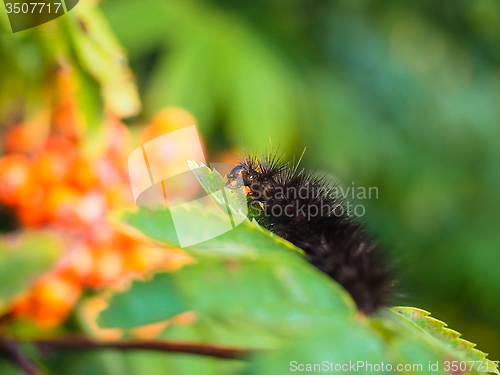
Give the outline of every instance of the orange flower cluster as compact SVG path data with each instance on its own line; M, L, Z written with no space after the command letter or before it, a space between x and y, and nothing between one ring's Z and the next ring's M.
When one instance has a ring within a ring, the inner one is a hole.
M152 246L116 231L106 222L106 216L112 208L134 204L126 168L129 150L126 146L130 136L128 129L116 119L107 120L106 150L98 157L91 159L80 151L82 139L76 126L74 103L66 98L61 110L65 113L53 117L50 133L44 144L34 150L27 136L25 124L16 125L4 136L4 150L9 151L0 160L0 202L14 211L20 224L27 229L50 227L63 238L68 248L67 254L51 272L38 281L32 289L16 300L12 310L15 316L46 326L55 326L64 321L85 288L96 288L115 283L160 266L174 269L189 261L189 257L180 251ZM159 114L148 127L143 130L141 138L145 141L180 127L194 124L193 117L181 109L167 109Z

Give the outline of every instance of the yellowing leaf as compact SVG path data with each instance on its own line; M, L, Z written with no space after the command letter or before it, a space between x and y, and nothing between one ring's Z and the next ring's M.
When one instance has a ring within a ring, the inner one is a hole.
M139 112L141 105L134 76L127 64L127 60L124 52L114 37L105 21L101 16L97 9L85 3L81 2L74 10L67 15L69 22L68 30L73 41L76 54L82 65L101 85L101 92L107 108L120 117L129 117L135 115Z

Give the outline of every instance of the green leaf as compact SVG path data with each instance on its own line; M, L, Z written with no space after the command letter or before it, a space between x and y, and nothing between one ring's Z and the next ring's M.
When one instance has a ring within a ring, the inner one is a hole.
M49 374L58 375L64 375L68 374L75 375L133 375L136 373L130 371L129 364L127 360L127 354L117 350L101 349L103 350L77 351L57 351L42 361L45 366L50 370Z
M394 371L398 370L398 364L411 373L418 373L424 371L439 375L446 375L447 373L444 369L444 361L451 358L447 355L446 350L442 347L424 332L397 314L395 314L389 309L383 309L380 313L367 319L366 323L381 336L386 343L386 350L390 356Z
M461 334L453 330L449 329L445 323L434 318L430 317L430 313L421 309L409 307L395 307L391 309L395 313L400 315L413 324L425 332L450 352L457 356L462 360L467 361L480 361L484 362L484 368L481 372L490 372L499 374L498 365L487 359L487 354L474 348L475 344L460 338Z
M187 354L174 354L176 355L162 353L141 351L143 352L133 352L127 353L127 361L132 375L165 375L168 368L168 374L185 375L199 374L206 375L222 375L239 374L241 369L245 367L245 362L234 360L229 361L223 359L204 356L195 356Z
M285 336L276 334L277 333L265 326L260 325L247 319L241 319L238 317L233 317L223 313L213 316L197 312L195 322L191 324L172 325L167 327L161 334L160 337L166 340L183 342L196 344L200 342L213 345L228 347L235 347L265 349L272 349L283 345L286 341L291 336L291 332Z
M366 363L375 364L388 363L389 359L385 352L385 343L371 331L354 320L337 317L334 321L324 325L322 331L312 335L295 340L281 351L271 351L253 358L248 369L244 374L248 375L259 374L289 374L296 371L307 373L317 371L334 372L353 371L359 373L371 373L375 371L366 371ZM335 365L344 366L344 371L340 368L335 371ZM311 367L307 367L308 363Z
M227 317L267 327L277 334L286 335L292 330L298 331L303 330L303 326L309 327L312 322L337 315L352 316L355 309L352 300L340 287L310 265L306 261L294 256L285 257L283 252L281 261L274 257L264 258L242 257L231 259L216 259L206 258L199 264L185 267L172 273L157 273L149 282L137 281L125 292L114 294L110 301L108 309L102 312L97 321L103 327L129 328L169 319L183 312L194 310L213 317Z
M20 235L10 236L5 235L0 238L0 312L8 307L11 298L28 287L33 281L51 268L59 258L63 251L63 246L55 237L47 233L26 232Z
M206 192L210 194L217 192L223 189L226 181L218 171L214 169L213 171L207 166L202 163L201 162L199 166L195 161L187 161L189 166ZM221 204L225 203L219 200L217 202Z
M226 188L227 178L223 178L221 174L215 168L212 170L201 162L199 166L195 161L188 161L188 164L202 186L205 190L216 203L224 212L229 208L232 216L232 221L237 225L243 221L247 217L248 209L247 197L243 187L238 189ZM217 193L222 192L222 194Z
M199 254L211 256L233 256L247 254L257 255L262 254L269 254L277 252L293 252L299 255L303 251L290 243L264 229L254 221L245 220L235 228L219 236L204 242L183 249L195 257ZM110 216L110 220L124 232L129 233L136 231L153 239L174 247L179 247L175 226L169 211L152 211L140 208L136 210L121 209L116 211ZM178 211L183 221L202 231L210 232L210 226L214 227L221 226L227 218L219 211L209 210L205 207L192 204L189 210L180 208Z

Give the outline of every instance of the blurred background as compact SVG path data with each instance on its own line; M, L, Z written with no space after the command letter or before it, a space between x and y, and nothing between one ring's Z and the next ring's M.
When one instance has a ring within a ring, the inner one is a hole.
M4 248L15 245L33 264L20 263L29 271L45 275L36 284L19 282L14 300L6 298L14 292L0 286L0 309L16 317L16 332L62 330L70 325L74 307L86 292L158 266L177 267L184 260L165 256L108 227L105 218L111 209L132 203L126 161L130 152L144 142L169 131L196 123L204 143L208 162L234 162L244 150L257 153L278 148L291 159L307 148L301 164L306 168L333 175L345 186L377 187L379 196L361 201L369 228L392 248L399 270L400 304L424 308L490 354L489 359L500 360L500 229L500 3L494 0L419 2L352 0L281 0L242 2L223 0L107 0L80 2L70 13L39 27L12 34L5 12L0 15L0 124L2 155L0 162L0 223ZM0 285L15 279L0 263ZM53 250L32 255L30 240ZM28 229L21 240L13 239L20 228Z

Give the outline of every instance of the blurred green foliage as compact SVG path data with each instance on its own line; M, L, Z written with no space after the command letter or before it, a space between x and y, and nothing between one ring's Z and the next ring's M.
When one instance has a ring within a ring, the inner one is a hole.
M68 64L76 70L77 97L78 109L84 118L85 127L91 130L102 125L105 107L110 112L123 118L137 114L141 106L132 74L121 46L98 10L89 4L85 2L66 15L39 27L12 34L6 13L0 12L0 81L2 85L0 92L0 125L9 125L21 121L28 122L52 105L56 91L55 72ZM37 119L38 127L50 126Z
M500 358L500 271L500 232L497 228L500 204L500 3L494 0L421 2L379 1L274 1L233 2L225 0L171 1L150 0L142 1L104 0L101 6L113 29L129 53L131 64L137 74L147 117L164 105L180 105L195 113L212 154L228 146L259 152L269 145L269 138L291 157L308 147L303 162L305 166L331 172L347 186L378 187L378 199L364 200L368 224L393 248L400 265L403 303L431 310L480 346L489 350L493 359Z

